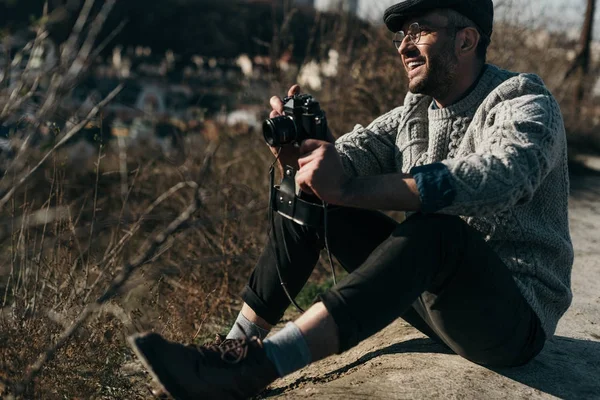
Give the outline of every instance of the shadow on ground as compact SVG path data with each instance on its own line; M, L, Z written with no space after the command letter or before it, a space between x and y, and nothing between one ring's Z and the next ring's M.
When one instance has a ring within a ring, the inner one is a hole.
M548 341L541 354L527 365L515 368L494 369L495 372L548 394L565 399L600 399L600 342L588 340L575 339L559 336L555 336L552 340Z
M427 338L418 338L409 340L391 345L365 354L357 360L338 369L317 377L303 377L295 381L290 385L281 388L269 389L260 394L260 398L267 398L277 396L289 390L292 390L306 383L313 383L311 384L323 383L332 381L344 375L351 370L362 365L371 360L384 355L408 353L430 353L453 354L451 350L444 346Z
M600 342L588 340L582 340L559 336L555 336L552 340L547 342L542 352L532 361L524 366L512 368L495 368L489 370L515 381L549 395L565 399L600 399ZM418 338L395 344L367 353L355 361L340 368L317 377L303 377L284 387L268 390L262 393L260 398L268 398L277 396L306 384L321 384L333 381L343 376L350 371L376 358L384 355L408 353L424 353L453 354L449 349L429 339L423 338Z

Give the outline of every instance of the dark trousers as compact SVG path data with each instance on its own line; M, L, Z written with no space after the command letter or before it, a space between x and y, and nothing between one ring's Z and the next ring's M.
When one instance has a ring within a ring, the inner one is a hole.
M546 339L538 318L520 293L509 270L476 230L457 217L437 214L415 214L400 224L380 212L339 207L328 213L328 237L330 250L349 274L320 298L338 326L340 353L354 346L400 317L433 339L442 342L456 353L476 363L493 367L522 365L540 353ZM304 227L275 214L275 239L272 234L269 239L278 249L280 270L291 295L296 296L305 284L315 266L324 243L322 230ZM275 253L268 242L242 294L243 300L260 316L271 324L277 323L290 303L281 287L275 264Z

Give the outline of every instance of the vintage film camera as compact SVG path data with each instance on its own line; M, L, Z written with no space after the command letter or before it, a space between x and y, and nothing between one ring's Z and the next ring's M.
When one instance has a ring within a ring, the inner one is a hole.
M325 113L321 109L318 102L311 96L306 94L302 94L283 98L284 112L281 116L265 120L263 124L263 133L265 141L272 147L279 147L291 145L299 145L303 140L311 138L321 140L326 140L327 134L327 121ZM302 225L315 226L321 226L323 221L323 205L318 198L305 194L296 187L295 178L296 171L291 166L285 166L283 178L281 184L272 188L271 193L271 206L274 211Z
M319 103L311 96L307 94L302 94L283 98L284 114L277 117L265 120L263 124L263 133L266 143L273 147L278 147L289 145L298 144L304 140L310 138L322 140L326 140L327 130L327 122L325 114L320 108Z

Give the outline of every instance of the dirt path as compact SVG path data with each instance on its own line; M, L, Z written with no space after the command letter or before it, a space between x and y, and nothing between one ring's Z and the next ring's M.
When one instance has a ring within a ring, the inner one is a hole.
M555 337L549 341L541 354L527 366L511 369L491 370L469 362L454 354L450 354L400 319L381 332L342 355L324 360L277 382L264 394L266 398L302 399L309 397L315 399L402 399L425 398L464 399L547 399L554 398L577 399L600 399L600 173L589 172L573 178L570 211L571 230L575 251L575 262L572 278L574 297L572 305L559 324ZM600 159L593 159L592 164L597 164Z

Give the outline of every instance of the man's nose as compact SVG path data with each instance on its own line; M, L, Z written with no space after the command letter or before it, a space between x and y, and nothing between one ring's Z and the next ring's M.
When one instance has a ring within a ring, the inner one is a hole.
M408 35L403 38L403 39L398 49L399 54L404 55L405 55L410 51L415 51L417 48L415 44L413 42Z

